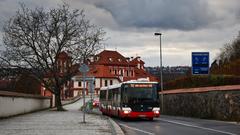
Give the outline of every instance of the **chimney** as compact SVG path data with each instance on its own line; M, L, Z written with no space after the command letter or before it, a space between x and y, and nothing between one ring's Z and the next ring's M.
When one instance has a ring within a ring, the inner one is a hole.
M128 63L130 60L130 59L131 58L127 57L125 58Z
M140 58L142 57L138 56L136 57L138 61L142 60Z
M130 60L132 61L134 57L131 57Z

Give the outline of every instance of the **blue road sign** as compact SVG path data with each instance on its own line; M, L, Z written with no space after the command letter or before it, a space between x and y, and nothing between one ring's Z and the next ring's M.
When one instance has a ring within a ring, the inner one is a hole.
M209 74L209 52L192 52L192 74L195 75L200 75Z

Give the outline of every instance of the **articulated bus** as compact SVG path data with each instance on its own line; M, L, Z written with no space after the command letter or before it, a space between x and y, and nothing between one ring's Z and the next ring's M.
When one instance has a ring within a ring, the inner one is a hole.
M106 87L102 87L100 90L100 103L99 108L103 115L116 116L122 118L146 118L152 121L154 117L159 117L160 115L160 108L158 92L159 86L157 82L152 82L133 80L135 81L129 81L114 85L113 85Z

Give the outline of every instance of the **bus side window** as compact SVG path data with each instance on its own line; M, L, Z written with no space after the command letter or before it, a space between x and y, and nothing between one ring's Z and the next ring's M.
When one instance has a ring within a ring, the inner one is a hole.
M117 87L115 90L114 88L114 104L115 106L119 106L118 99L119 92Z
M127 88L123 88L123 93L122 94L123 98L122 96L123 100L123 103L127 103L128 102L127 95Z
M118 91L118 95L116 96L118 96L117 101L118 106L120 106L121 98L121 88L118 88L117 91Z
M108 101L111 101L112 99L112 89L110 90L108 90Z
M100 100L105 101L106 99L106 95L107 91L105 90L101 91L100 92Z
M116 106L116 89L113 89L113 105Z

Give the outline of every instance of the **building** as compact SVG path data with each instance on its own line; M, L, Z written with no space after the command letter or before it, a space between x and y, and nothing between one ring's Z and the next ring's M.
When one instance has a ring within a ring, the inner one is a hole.
M89 77L94 77L95 79L95 83L94 81L95 87L95 92L94 94L98 95L101 87L116 84L124 81L135 80L140 78L144 78L150 81L159 81L158 79L147 72L145 70L144 65L145 63L138 57L130 59L129 57L125 57L118 52L116 51L105 50L90 58L87 63L90 69L90 70L87 75ZM83 90L83 82L79 82L75 81L72 89L74 92L74 96L75 96ZM82 77L82 73L78 73L75 77ZM87 94L89 93L88 88L85 93ZM87 88L89 87L88 82L87 84Z
M145 64L140 58L140 57L133 58L125 57L118 52L116 51L104 50L98 54L89 58L86 62L90 70L87 74L86 77L87 75L88 80L86 84L86 95L90 94L89 93L90 85L91 81L89 81L89 78L94 78L94 82L93 83L95 87L94 95L98 95L101 87L116 84L124 81L135 80L140 78L144 78L150 81L159 81L158 79L147 72L146 71L144 65ZM84 86L83 81L69 81L63 86L62 91L62 99L65 99L77 96L82 94L83 88ZM63 52L59 55L57 62L58 60L58 65L61 73L65 72L67 70L72 66L70 62L71 57L68 56L67 53ZM41 88L42 95L48 96L52 95L44 89L46 88ZM78 72L75 78L82 78L82 73Z
M59 53L59 54L56 59L57 59L57 64L58 74L60 78L64 73L65 72L69 71L67 70L72 70L77 65L72 65L71 61L71 57L65 52L63 52ZM70 98L74 96L73 93L72 89L71 89L73 86L73 82L71 81L69 81L67 82L63 85L61 89L62 89L61 94L61 99L65 99ZM41 95L51 97L54 95L48 90L44 87L41 87L40 92L41 90ZM46 79L51 77L51 74L47 74L46 76L45 74Z

